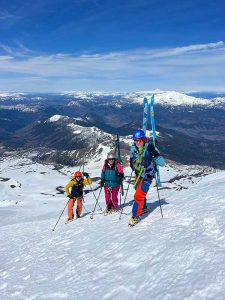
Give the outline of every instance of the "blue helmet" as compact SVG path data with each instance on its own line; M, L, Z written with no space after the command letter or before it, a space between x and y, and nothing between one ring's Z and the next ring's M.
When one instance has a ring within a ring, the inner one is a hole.
M143 130L139 129L138 129L134 131L132 135L133 140L143 138L145 138L145 134Z

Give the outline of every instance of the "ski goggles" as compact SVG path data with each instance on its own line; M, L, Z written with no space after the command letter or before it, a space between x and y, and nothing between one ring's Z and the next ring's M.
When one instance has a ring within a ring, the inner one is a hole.
M144 142L146 140L143 138L138 138L133 141L136 143Z

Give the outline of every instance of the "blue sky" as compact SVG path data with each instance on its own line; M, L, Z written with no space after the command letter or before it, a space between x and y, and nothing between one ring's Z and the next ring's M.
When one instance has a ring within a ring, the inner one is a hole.
M134 91L155 89L185 91L225 91L225 2L221 0L208 1L204 0L187 1L141 0L41 0L32 1L24 0L0 1L0 91L16 91L55 92L67 90L79 90L90 91L94 90L113 91Z

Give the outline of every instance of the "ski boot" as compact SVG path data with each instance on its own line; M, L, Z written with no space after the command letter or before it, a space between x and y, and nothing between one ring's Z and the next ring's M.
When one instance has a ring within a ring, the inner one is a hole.
M111 207L110 213L114 213L118 211L117 210L115 207Z
M139 217L132 217L129 221L128 225L132 227L134 226L141 221L141 218Z
M145 214L149 212L148 208L146 207L147 208L143 208L141 215Z
M65 223L66 224L70 223L70 222L74 221L74 218L70 218L68 217Z
M107 216L105 215L111 214L112 210L111 212L112 207L111 204L112 203L108 204L104 212L104 216Z

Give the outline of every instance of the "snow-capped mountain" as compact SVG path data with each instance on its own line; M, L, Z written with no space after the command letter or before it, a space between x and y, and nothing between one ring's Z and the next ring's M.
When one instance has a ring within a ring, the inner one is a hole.
M75 98L82 99L88 102L92 100L97 97L102 98L106 98L108 97L112 99L125 99L128 101L141 104L143 103L143 98L145 97L150 98L154 93L155 97L155 103L159 105L168 106L215 106L220 103L224 103L225 97L218 97L207 99L199 97L195 97L178 92L174 91L166 91L155 90L151 91L144 91L129 93L109 93L91 92L87 93L83 92L65 92L60 95L67 95L71 96Z
M15 150L28 152L38 151L38 161L59 162L62 158L64 163L71 163L71 157L79 157L79 153L86 156L91 155L99 155L97 144L109 145L113 149L113 141L117 132L125 141L122 146L125 158L129 151L129 139L133 130L142 126L142 117L143 113L142 102L144 97L150 98L153 92L155 93L155 106L156 126L159 134L158 138L160 149L165 157L181 163L207 165L224 168L225 152L225 139L224 135L225 125L225 102L223 97L207 99L199 98L175 92L163 91L145 91L133 93L67 92L60 94L18 94L0 96L0 115L1 127L0 131L1 149L9 151ZM72 159L72 163L81 163L76 159Z

